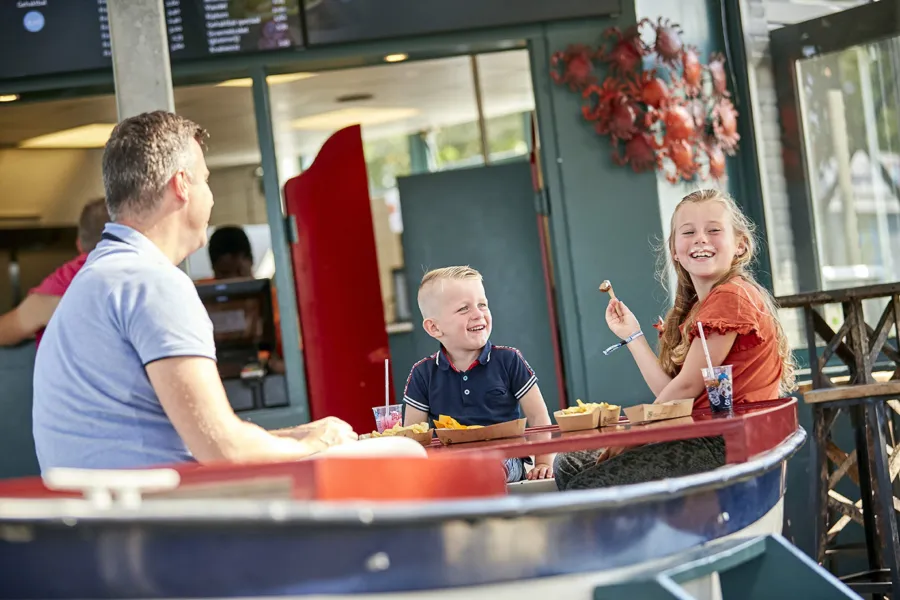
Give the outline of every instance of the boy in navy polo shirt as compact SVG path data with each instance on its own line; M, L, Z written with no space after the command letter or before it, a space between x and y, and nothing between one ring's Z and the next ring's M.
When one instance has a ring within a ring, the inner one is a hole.
M404 393L406 406L404 422L408 425L432 420L447 414L463 425L488 425L519 419L523 411L529 426L550 425L549 414L537 384L537 377L519 351L514 348L493 345L490 341L492 319L480 273L466 265L433 270L425 274L418 290L418 304L423 317L423 326L427 333L440 342L440 349L434 354L421 360L412 367ZM535 456L535 467L525 475L524 459L508 459L505 463L508 482L552 477L553 455Z

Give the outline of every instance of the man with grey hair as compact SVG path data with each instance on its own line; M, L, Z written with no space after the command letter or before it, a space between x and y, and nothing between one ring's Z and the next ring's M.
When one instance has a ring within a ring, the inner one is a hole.
M94 468L135 468L194 460L244 462L303 458L357 437L345 422L332 418L272 433L238 418L230 406L217 370L212 324L191 279L176 266L205 243L213 199L208 183L209 172L200 143L206 134L198 125L175 114L159 111L128 118L114 129L103 153L103 175L107 206L112 222L106 225L101 240L69 287L46 331L37 355L34 377L33 431L41 471L57 467Z

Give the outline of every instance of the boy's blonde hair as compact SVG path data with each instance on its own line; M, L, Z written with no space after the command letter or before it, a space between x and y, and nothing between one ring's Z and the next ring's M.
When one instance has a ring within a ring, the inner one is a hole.
M671 258L675 255L675 217L683 204L713 201L721 203L729 214L736 240L744 244L745 251L734 258L731 268L715 285L713 289L737 276L742 278L758 290L763 300L764 310L772 316L776 332L778 354L782 361L783 367L780 385L782 395L795 389L795 373L796 365L790 345L777 316L777 308L771 294L757 282L749 270L756 251L755 226L743 213L730 195L715 189L701 189L687 195L679 203L672 215L668 242L661 256L664 265L673 265L677 276L677 285L674 306L667 315L659 342L659 364L667 374L674 377L683 364L690 346L689 334L696 320L698 297L689 274L683 266ZM660 278L664 283L666 278L661 274Z
M479 271L467 266L453 266L435 269L427 272L423 277L420 284L417 297L418 305L424 319L432 317L436 309L435 304L435 296L443 291L443 285L444 281L475 279L483 282L483 277Z

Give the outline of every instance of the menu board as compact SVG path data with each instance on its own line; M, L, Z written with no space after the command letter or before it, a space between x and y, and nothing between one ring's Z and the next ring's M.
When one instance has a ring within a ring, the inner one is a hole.
M354 42L369 40L420 36L505 26L530 24L551 21L602 17L621 12L620 0L304 0L308 45Z
M106 0L0 0L0 57L0 79L104 69L111 67L111 45ZM192 60L227 54L249 53L299 47L303 45L300 0L164 0L171 61Z

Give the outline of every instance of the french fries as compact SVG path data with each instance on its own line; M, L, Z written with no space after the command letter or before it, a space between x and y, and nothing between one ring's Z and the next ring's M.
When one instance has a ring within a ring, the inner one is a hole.
M453 429L457 430L466 429L476 429L481 428L484 426L476 425L465 426L461 424L452 417L444 415L439 415L439 418L434 421L435 427L438 429Z
M374 431L372 432L371 437L385 437L396 436L408 431L419 434L426 433L429 429L428 422L424 422L407 426L403 426L399 423L381 433Z
M577 406L569 407L558 412L568 415L588 413L598 409L615 409L620 408L616 405L611 405L605 402L597 403L585 403L581 400L577 398Z

